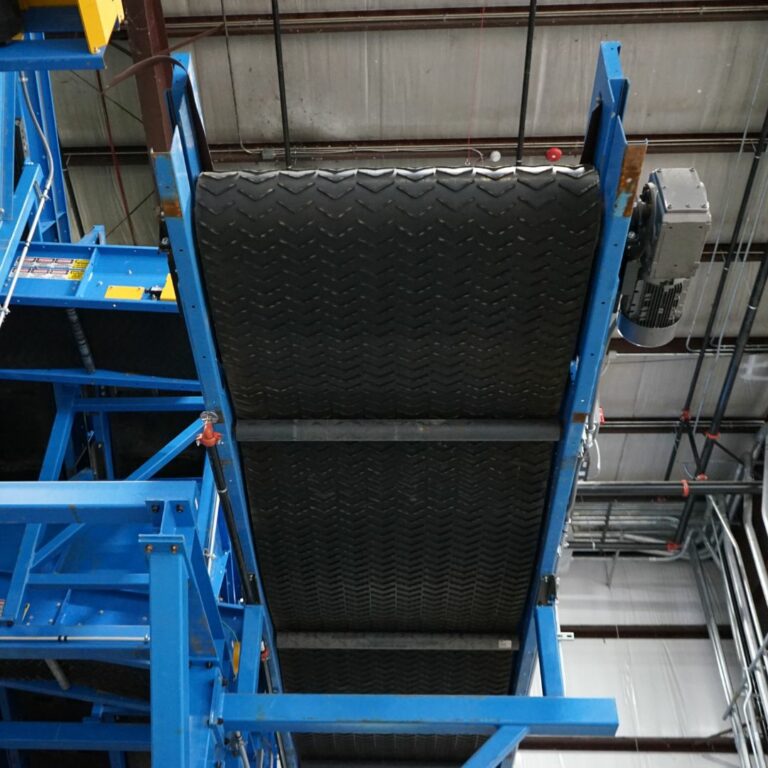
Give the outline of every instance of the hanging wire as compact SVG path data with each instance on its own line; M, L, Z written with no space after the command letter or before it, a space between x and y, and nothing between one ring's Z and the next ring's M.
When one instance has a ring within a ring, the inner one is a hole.
M472 99L468 124L465 166L471 165L471 153L474 152L480 157L482 163L484 160L484 155L478 150L471 147L472 137L475 131L478 110L479 94L479 83L482 58L482 52L484 40L486 5L483 4L481 11L474 65L474 71L472 89Z
M520 165L522 162L524 147L530 76L531 63L534 39L537 8L537 0L530 0L525 53L520 113L518 133L518 140L516 154L516 165Z
M225 6L225 0L220 0L220 7L222 18L229 75L230 79L234 111L235 125L239 147L244 152L249 155L262 155L259 151L250 150L246 147L242 136L239 106L234 76L234 71L230 43L230 35L228 18Z

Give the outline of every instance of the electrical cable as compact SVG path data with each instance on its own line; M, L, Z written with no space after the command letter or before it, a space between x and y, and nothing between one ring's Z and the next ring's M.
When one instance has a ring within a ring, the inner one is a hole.
M537 6L537 0L530 0L526 42L523 78L520 113L516 154L516 165L521 165L524 150L525 134L530 78L530 72L536 20Z
M39 136L45 152L48 168L48 174L38 202L38 206L30 224L22 251L16 263L6 297L0 310L0 328L10 313L9 307L33 238L37 230L45 205L49 198L54 178L54 165L52 152L44 131L35 113L31 100L27 84L27 76L22 72L19 77L25 102L35 129Z
M278 81L278 87L284 148L284 162L286 169L291 168L291 155L290 132L287 104L283 58L281 25L279 5L279 0L271 0L273 28Z
M223 23L223 28L225 40L225 46L232 93L234 118L235 118L235 127L239 146L242 151L249 155L262 155L259 151L250 150L245 145L242 137L239 107L234 77L234 70L230 46L230 36L228 18L225 6L225 0L220 0L220 7Z

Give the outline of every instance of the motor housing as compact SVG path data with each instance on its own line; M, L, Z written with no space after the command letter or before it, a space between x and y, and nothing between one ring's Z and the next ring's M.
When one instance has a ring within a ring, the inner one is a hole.
M623 337L637 346L656 347L669 343L675 336L675 329L681 318L690 282L695 274L711 224L711 212L704 185L694 168L654 169L634 208L625 254L617 328Z

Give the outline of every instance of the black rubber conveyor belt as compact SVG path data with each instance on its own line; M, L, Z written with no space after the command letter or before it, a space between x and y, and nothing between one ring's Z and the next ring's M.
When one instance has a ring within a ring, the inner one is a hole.
M290 644L280 654L287 690L308 692L506 694L514 659L514 642L500 641L497 651L453 644L426 650L419 643L365 649L364 633L455 637L459 632L515 639L524 609L537 553L559 415L586 300L600 217L598 176L592 168L537 168L238 172L201 175L196 191L196 226L211 314L241 437L259 440L240 443L254 535L270 609L278 631L317 641ZM303 760L329 761L335 765L378 760L462 762L476 746L476 738L341 736L304 736L296 740ZM377 435L408 434L409 422L436 420L527 422L545 424L539 440L520 427L527 440L460 441L446 429L446 441L316 439L321 420L336 420L336 437L378 419ZM322 646L324 633L355 633L357 646ZM292 439L272 442L262 437L284 429L290 421ZM314 437L301 439L308 424Z

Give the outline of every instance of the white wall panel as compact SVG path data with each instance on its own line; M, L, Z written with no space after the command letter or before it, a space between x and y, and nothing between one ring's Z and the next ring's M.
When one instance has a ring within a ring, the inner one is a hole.
M569 696L615 698L619 715L619 736L707 737L721 732L726 727L721 717L727 705L716 668L714 654L709 640L621 640L578 639L561 643L566 691ZM540 684L536 679L532 690L535 695L540 695Z
M669 754L655 753L645 754L633 753L567 752L553 752L521 750L515 764L516 768L736 768L739 764L737 756L729 754Z
M660 562L632 559L621 559L614 565L611 559L575 558L561 574L559 612L560 623L564 625L620 625L625 624L648 625L704 625L704 619L692 570L687 561ZM611 569L614 573L609 587L608 574Z

